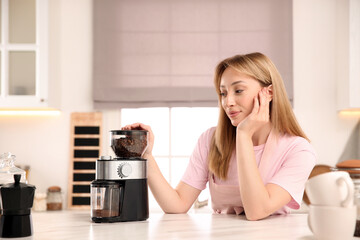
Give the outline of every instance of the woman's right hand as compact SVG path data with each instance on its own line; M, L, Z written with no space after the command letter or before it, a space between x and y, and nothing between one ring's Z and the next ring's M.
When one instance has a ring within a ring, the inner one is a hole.
M251 113L237 125L237 133L242 132L243 132L247 133L250 137L263 126L269 122L270 122L270 102L272 101L272 85L269 86L271 87L266 87L261 89L258 94L254 97L254 103L253 108ZM269 89L270 89L271 94L269 93Z
M144 158L148 158L145 156L150 156L152 155L152 151L154 143L154 135L152 131L150 126L142 123L135 123L133 124L127 125L121 128L123 130L147 130L148 132L148 146L143 156Z

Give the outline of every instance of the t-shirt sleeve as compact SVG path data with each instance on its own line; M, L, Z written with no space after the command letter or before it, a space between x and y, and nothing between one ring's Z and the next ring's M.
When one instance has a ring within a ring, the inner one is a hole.
M273 183L278 185L285 189L291 195L292 199L286 206L293 209L299 209L301 204L304 192L305 184L312 170L315 165L316 160L316 156L315 152L310 144L304 139L302 141L297 143L297 144L291 151L287 156L280 169L268 183Z
M204 190L206 188L206 184L208 180L208 176L209 172L208 167L208 159L209 147L212 136L214 132L215 128L211 128L206 131L200 136L191 156L188 165L184 174L181 181L191 186L200 190Z

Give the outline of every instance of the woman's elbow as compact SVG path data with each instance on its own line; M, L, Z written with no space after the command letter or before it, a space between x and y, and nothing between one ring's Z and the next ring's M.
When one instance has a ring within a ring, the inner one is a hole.
M250 216L246 215L246 219L249 221L257 221L263 219L263 218L255 216Z
M270 214L260 211L255 211L253 212L245 212L246 219L250 221L256 221L261 220L269 216Z
M185 214L188 212L186 211L165 211L164 209L164 213L167 214Z
M163 210L165 214L185 214L187 213L189 209L188 208L184 209L186 208L180 208L176 209L161 209Z

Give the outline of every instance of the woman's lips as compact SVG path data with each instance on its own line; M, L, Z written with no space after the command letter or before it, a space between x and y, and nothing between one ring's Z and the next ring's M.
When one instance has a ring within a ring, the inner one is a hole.
M229 116L230 118L234 118L241 112L239 111L232 111L230 113L229 111Z

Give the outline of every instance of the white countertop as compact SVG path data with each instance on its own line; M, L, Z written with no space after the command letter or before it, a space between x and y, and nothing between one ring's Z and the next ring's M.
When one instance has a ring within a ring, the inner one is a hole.
M260 221L246 221L245 216L205 213L173 214L150 213L149 220L137 222L99 223L93 223L90 218L90 211L54 211L52 212L32 212L34 234L31 239L41 240L74 239L78 240L85 239L122 239L136 240L141 239L219 239L223 240L228 239L298 239L307 240L314 239L312 234L307 225L307 214L291 214L284 216L272 216Z

